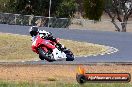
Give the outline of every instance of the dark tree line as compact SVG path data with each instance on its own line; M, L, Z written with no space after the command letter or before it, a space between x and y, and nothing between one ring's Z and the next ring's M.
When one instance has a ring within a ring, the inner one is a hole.
M0 4L1 5L0 7L4 7L2 6L4 2L5 1L6 7L5 5L5 9L4 9L0 8L0 10L2 9L3 12L18 13L18 14L31 15L31 14L36 15L47 16L49 15L48 11L49 13L49 4L50 0L5 0ZM51 10L51 16L54 17L52 16L61 17L72 17L76 9L77 3L76 4L75 0L51 0L52 1Z
M87 18L93 20L100 20L103 13L104 12L106 12L109 16L111 19L111 21L114 25L116 29L116 31L119 31L126 32L126 29L128 20L132 13L132 0L52 0L51 11L51 16L54 17L65 17L69 18L73 17L73 16L77 9L81 12L81 15L85 18ZM0 3L0 11L5 12L16 13L29 15L33 14L34 15L48 16L49 14L49 1L51 0L1 0ZM118 20L118 24L117 22ZM120 26L119 24L120 22Z

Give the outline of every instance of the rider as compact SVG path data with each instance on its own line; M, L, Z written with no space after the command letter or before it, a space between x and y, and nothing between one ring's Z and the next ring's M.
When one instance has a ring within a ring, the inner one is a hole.
M46 40L50 40L56 43L61 47L62 47L61 44L57 43L57 42L56 38L53 37L51 32L48 32L44 30L39 30L37 26L32 26L29 30L29 32L32 37L32 41L34 42L38 34L41 38L42 38ZM61 52L56 48L55 49L54 47L53 52L54 57L56 54L57 53ZM57 59L56 56L55 59ZM45 45L47 45L46 43ZM47 44L49 45L51 44ZM51 46L47 46L49 47Z
M37 35L41 35L39 36L44 39L50 40L57 43L56 38L53 37L51 32L48 32L44 30L39 30L38 27L34 26L32 26L29 30L29 32L32 37L32 41L34 41Z

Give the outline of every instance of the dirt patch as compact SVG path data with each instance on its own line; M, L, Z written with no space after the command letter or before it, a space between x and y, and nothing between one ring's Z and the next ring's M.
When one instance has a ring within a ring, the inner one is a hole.
M13 81L27 81L31 82L29 81L38 82L53 82L58 81L62 82L60 81L67 82L76 82L76 74L78 71L78 66L80 65L0 65L0 80ZM119 73L128 73L132 74L132 65L90 65L92 66L88 65L84 65L83 67L88 71L86 72L101 73L114 73L112 72Z
M69 25L69 29L75 29L86 30L90 30L105 31L112 31L112 32L116 30L115 26L111 23L111 19L107 16L109 15L103 15L101 19L101 21L97 22L91 21L93 20L83 19L73 19L70 26ZM127 32L132 32L132 18L129 18L127 26ZM116 21L118 26L121 28L121 23L117 21Z

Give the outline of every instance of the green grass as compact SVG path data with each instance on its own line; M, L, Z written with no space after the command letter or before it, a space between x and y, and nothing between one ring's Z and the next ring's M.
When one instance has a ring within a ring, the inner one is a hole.
M15 59L20 60L29 60L33 59L38 58L38 55L37 54L32 52L31 47L32 42L31 41L31 37L29 36L23 36L10 34L6 34L0 33L0 60L17 60ZM104 46L102 46L94 44L84 42L80 42L68 40L61 40L61 43L65 45L66 47L71 49L75 56L90 55L100 54L101 53L105 51L106 50Z
M29 82L31 83L27 82L7 82L1 81L0 83L0 87L132 87L132 84L128 83L88 83L81 85L77 83L68 83L56 82L48 84L41 83L35 82Z

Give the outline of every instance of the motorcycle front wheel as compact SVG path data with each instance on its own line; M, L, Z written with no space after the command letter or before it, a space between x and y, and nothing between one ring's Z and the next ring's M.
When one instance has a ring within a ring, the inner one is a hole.
M66 57L66 61L73 61L74 60L74 56L72 52L68 49L64 49L63 51L66 55L67 59Z

